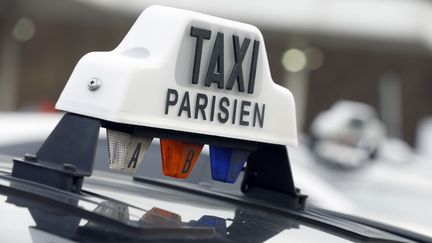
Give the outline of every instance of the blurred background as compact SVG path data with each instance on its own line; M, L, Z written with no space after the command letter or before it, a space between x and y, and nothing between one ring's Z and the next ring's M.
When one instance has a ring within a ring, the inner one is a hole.
M320 206L360 215L432 235L432 105L432 0L304 0L300 1L274 0L263 1L253 0L217 0L205 2L197 0L169 1L121 0L0 0L0 147L0 153L19 153L11 148L12 143L29 142L33 139L42 141L56 123L59 114L43 115L54 111L54 105L79 58L90 51L109 51L117 46L141 12L149 5L158 4L187 9L256 25L263 32L273 79L293 92L296 100L300 146L289 149L296 182L311 197L311 201Z

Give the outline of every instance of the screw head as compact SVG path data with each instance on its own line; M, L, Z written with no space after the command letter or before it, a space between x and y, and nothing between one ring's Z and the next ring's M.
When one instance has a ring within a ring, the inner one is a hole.
M98 89L99 88L101 84L101 80L99 78L95 77L91 78L88 82L88 88L90 91L94 91Z
M32 154L25 154L24 157L25 160L31 162L37 162L37 156Z

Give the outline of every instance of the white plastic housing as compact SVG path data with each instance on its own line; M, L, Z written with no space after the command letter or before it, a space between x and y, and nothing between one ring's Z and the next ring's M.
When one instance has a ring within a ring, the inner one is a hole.
M159 6L151 6L143 12L119 46L112 51L106 52L93 52L83 56L76 66L56 105L57 109L119 123L160 128L283 145L297 145L297 136L294 99L290 91L274 83L271 77L263 38L259 30L254 26L184 10ZM232 90L226 89L227 82L236 61L233 36L237 36L241 47L247 37L251 40L241 65L246 92L239 92L237 78ZM198 84L191 83L198 38L191 35L191 27L211 30L211 38L203 41ZM214 71L209 67L218 32L223 34L223 65L218 65ZM252 63L254 41L259 41L254 93L247 93ZM224 86L221 90L216 82L210 83L209 87L205 85L208 70L221 73L219 66L224 66ZM204 117L199 109L196 115L196 102L198 93L204 94L208 99ZM168 97L168 90L175 90L178 94L178 103L167 107L167 98L174 102L175 94ZM231 104L227 108L227 113L222 113L220 101L225 96ZM180 107L188 104L184 96L187 91L189 95L190 118L187 110L179 113ZM89 86L89 82L96 79L100 81L97 88ZM224 118L228 114L229 118L225 123L218 115ZM213 109L212 104L213 95L216 101ZM233 108L237 99L236 112Z

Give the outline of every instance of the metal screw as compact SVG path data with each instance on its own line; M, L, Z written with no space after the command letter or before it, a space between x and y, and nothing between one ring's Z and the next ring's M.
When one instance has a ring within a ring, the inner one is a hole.
M25 154L24 157L25 160L31 162L37 162L37 156L32 154Z
M95 77L94 77L89 80L88 85L89 90L93 91L97 90L100 86L101 84L101 80L99 78Z

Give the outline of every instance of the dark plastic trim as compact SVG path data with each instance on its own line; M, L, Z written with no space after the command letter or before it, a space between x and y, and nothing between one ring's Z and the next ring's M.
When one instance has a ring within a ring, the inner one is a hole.
M14 164L11 176L40 183L68 191L75 192L80 192L81 190L84 176L90 176L93 170L93 166L99 134L100 122L99 120L69 113L66 113L46 140L36 155L27 155L22 159L13 159Z

